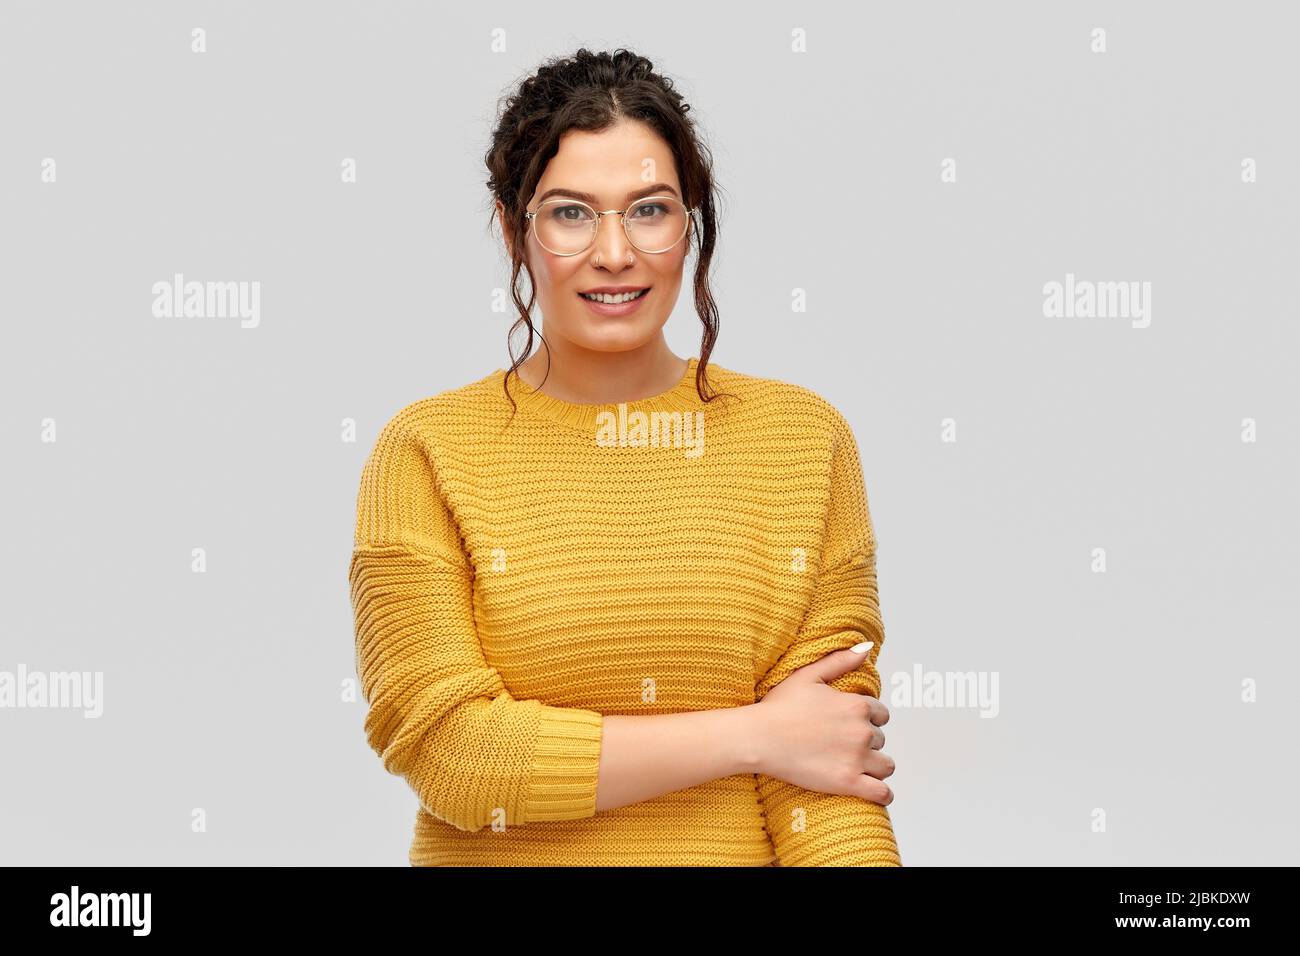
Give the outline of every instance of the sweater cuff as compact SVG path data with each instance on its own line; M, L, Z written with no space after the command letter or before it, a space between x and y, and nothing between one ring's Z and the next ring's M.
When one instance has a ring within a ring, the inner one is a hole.
M527 793L526 821L583 819L595 815L596 799L604 716L594 711L543 705Z

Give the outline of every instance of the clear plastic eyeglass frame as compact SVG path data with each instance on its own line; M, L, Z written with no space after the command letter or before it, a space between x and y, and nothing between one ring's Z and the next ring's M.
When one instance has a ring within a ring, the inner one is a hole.
M529 221L529 227L534 237L542 247L552 254L565 257L582 254L588 251L595 242L601 218L607 215L619 215L628 241L633 247L646 254L660 254L668 251L678 244L689 232L695 208L688 208L673 196L649 196L636 199L623 210L598 211L588 204L580 200L563 198L548 199L540 205L536 211L525 212L525 219ZM680 236L665 248L657 250L647 250L638 245L633 239L627 225L627 213L636 205L653 199L667 199L682 206L686 214L686 226ZM591 233L589 240L583 249L571 253L556 252L545 245L537 234L536 224L538 215L546 205L556 203L581 206L591 211L593 215Z

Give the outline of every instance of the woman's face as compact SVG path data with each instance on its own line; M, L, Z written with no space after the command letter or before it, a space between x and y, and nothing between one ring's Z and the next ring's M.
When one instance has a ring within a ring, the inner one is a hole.
M678 297L690 232L666 252L646 253L630 244L619 215L601 216L594 243L584 252L567 256L556 255L540 245L532 228L528 230L525 256L537 284L537 298L544 320L544 333L550 343L561 337L581 349L606 352L625 351L645 346L660 335ZM672 152L662 138L642 122L624 120L600 133L572 130L562 136L556 156L551 159L526 208L535 212L543 201L554 198L581 199L597 211L626 209L633 200L654 194L683 199ZM610 315L589 304L579 293L606 287L650 288L626 314ZM544 211L556 210L559 204L551 204Z

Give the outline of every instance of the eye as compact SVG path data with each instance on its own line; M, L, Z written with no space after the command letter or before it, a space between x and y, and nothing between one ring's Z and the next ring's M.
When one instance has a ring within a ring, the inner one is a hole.
M581 205L570 204L560 205L553 206L548 215L556 222L565 223L582 222L591 219L589 211Z
M652 218L659 216L666 215L668 211L668 207L663 203L649 202L640 204L635 208L633 218Z

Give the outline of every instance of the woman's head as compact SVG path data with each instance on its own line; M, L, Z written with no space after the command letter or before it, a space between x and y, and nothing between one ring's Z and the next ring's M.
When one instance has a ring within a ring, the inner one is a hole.
M486 160L494 206L512 262L511 291L520 317L510 330L511 372L533 349L532 304L537 300L543 313L547 340L560 337L584 350L612 352L637 349L659 337L680 292L687 251L697 250L692 289L703 327L696 387L707 401L705 367L718 332L718 313L707 279L717 232L711 157L671 80L656 74L650 60L626 50L595 53L582 48L570 57L549 60L506 99ZM637 306L625 315L610 316L588 305L579 293L605 287L649 288ZM590 211L626 210L636 199L666 197L669 201L634 206L625 232L622 215L600 215L591 245L582 248L590 229ZM522 325L528 330L523 356L514 355L513 338ZM526 304L517 289L521 270L529 274L530 298ZM654 240L667 232L681 237L662 252Z

